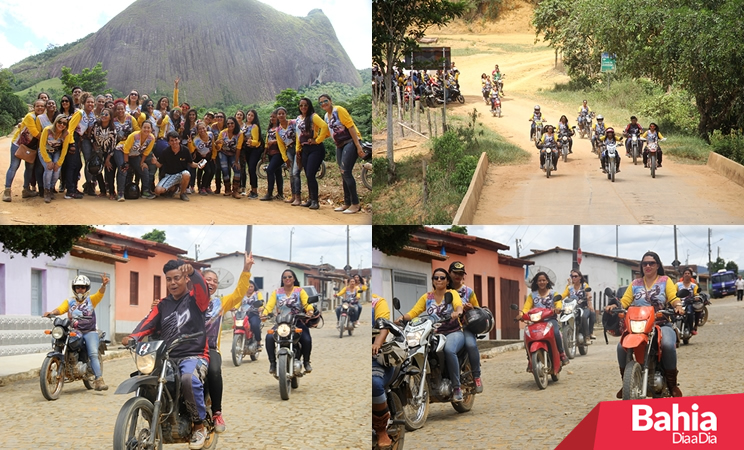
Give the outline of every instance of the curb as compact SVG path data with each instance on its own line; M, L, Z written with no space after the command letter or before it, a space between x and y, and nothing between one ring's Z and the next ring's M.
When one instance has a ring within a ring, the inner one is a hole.
M710 152L707 165L719 173L733 182L741 186L744 186L744 166L733 161L715 152Z
M23 372L0 377L0 387L7 386L12 383L36 378L38 379L40 375L40 368L38 368ZM129 352L125 350L109 350L103 356L103 361L119 359L129 355Z
M495 347L481 353L481 359L489 359L493 358L497 355L509 351L513 351L520 350L524 348L524 342L509 344L507 345Z
M468 224L472 224L475 214L480 196L486 177L489 164L487 155L484 151L481 155L468 189L463 199L453 220L453 225Z

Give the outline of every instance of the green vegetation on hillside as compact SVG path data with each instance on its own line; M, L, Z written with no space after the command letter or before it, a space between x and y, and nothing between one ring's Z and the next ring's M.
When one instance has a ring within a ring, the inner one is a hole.
M52 48L38 54L30 56L11 66L11 68L15 74L15 79L11 87L15 91L21 91L34 85L39 82L44 80L44 78L33 78L29 75L32 69L44 64L50 61L56 57L89 38L94 33L92 33L76 41Z
M8 69L3 69L0 65L0 136L9 134L21 118L28 112L28 108L18 96L13 94L11 86L14 78L12 72Z

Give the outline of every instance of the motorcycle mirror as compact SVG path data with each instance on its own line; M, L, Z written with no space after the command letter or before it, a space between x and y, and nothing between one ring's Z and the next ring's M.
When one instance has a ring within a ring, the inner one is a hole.
M317 295L313 295L315 296L309 296L307 302L308 304L317 303L319 299Z
M394 297L393 300L393 305L396 310L400 310L401 304L400 305L400 300L396 297Z
M609 297L615 297L615 293L613 289L609 287L608 287L604 289L604 294Z
M445 295L444 300L446 304L452 304L453 300L453 296L452 296L451 292L446 292Z
M519 310L519 308L517 304L511 304L510 307L510 309L515 310Z
M260 307L263 306L264 303L263 300L259 300L259 301L254 302L254 306L256 307Z

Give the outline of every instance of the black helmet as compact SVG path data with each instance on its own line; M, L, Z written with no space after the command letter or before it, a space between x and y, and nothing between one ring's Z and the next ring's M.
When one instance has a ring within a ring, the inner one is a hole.
M305 324L310 328L322 328L324 322L321 311L318 309L316 305L313 305L314 311L312 317L305 320Z
M369 161L372 159L372 144L369 142L363 142L361 145L363 151L365 155L362 160Z
M140 195L140 191L139 186L135 183L131 182L126 185L124 195L125 199L129 199L130 200L134 199L138 199Z
M494 318L490 310L486 308L473 308L465 313L465 323L466 321L465 329L474 334L487 334L494 328Z
M95 176L101 173L103 169L103 163L101 159L98 155L94 153L91 157L86 164L86 171L91 175Z

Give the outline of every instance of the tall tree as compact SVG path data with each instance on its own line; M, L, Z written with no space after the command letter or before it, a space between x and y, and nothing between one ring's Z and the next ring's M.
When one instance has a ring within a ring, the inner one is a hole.
M424 36L427 29L434 25L443 26L455 18L462 16L468 6L466 2L443 0L421 0L417 1L403 0L373 0L373 60L381 67L385 74L385 82L387 113L387 138L388 184L394 182L396 177L393 149L393 134L392 83L393 67L404 52L418 47L416 40Z
M467 235L468 233L467 226L453 225L445 231Z
M60 78L67 92L72 92L73 86L80 86L83 91L99 94L103 92L107 84L107 77L108 71L102 70L102 63L98 62L92 69L88 68L84 68L80 74L73 74L70 68L63 66L61 70L62 74Z
M373 227L372 236L372 246L384 253L391 255L398 253L410 240L410 236L423 227L419 225L382 225Z
M730 270L738 274L739 269L738 266L735 261L731 260L726 263L725 268L726 270Z
M164 230L154 229L149 232L145 233L141 238L145 240L149 240L155 242L161 243L165 243L166 239L166 234Z
M61 258L67 254L78 239L85 236L95 229L89 226L52 226L36 225L34 226L0 226L0 241L6 253L16 253L26 257L30 251L33 257L37 257L41 254L46 254L55 259Z

